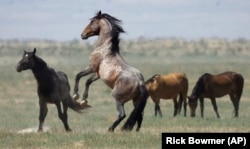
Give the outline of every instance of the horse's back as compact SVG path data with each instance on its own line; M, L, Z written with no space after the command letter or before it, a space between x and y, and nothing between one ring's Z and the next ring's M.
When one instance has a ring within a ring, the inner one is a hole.
M177 86L187 85L188 81L188 80L185 73L181 73L177 72L175 73L171 73L166 75L162 75L161 78L165 83L166 84L170 85Z
M148 89L151 96L154 96L160 98L166 99L170 99L175 97L184 89L185 91L183 92L187 92L188 88L188 81L186 77L185 73L170 73L172 74L162 75L154 75L151 79L151 81L152 83L149 82L147 86Z
M206 92L207 96L211 96L212 95L216 97L221 97L236 91L240 89L242 90L244 83L244 79L241 74L235 72L229 71L214 75L207 75L205 76L203 81L204 81Z
M176 86L178 86L181 93L182 92L183 94L187 94L188 90L188 86L189 84L188 79L185 73L177 72L176 73L172 73L168 75L171 76L175 79L176 79Z
M209 75L211 76L207 79L205 80L208 82L210 81L211 82L219 86L219 85L224 86L233 86L238 83L241 82L245 81L244 80L243 76L241 74L234 72L230 71L226 71L228 72L224 72L216 75Z

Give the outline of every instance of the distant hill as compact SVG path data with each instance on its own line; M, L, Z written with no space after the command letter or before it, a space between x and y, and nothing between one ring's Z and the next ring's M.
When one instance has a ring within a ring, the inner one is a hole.
M134 40L121 40L121 52L126 55L138 55L157 56L157 55L169 57L176 56L174 57L189 56L195 56L199 55L210 56L250 56L250 40L242 38L234 40L223 39L219 38L207 38L196 40L188 40L180 38L167 38L151 39L147 39L142 37ZM79 52L89 54L94 48L94 44L87 41L73 40L64 42L60 42L51 40L20 40L16 39L8 40L0 40L0 56L9 55L18 55L24 51L22 50L32 50L34 47L38 48L41 54L68 55L74 55Z

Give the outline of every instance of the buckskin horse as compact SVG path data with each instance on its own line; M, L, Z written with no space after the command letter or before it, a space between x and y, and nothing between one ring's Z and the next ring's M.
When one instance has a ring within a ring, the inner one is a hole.
M68 124L67 117L68 117L67 113L68 107L79 113L84 109L89 108L90 106L86 104L82 104L82 105L74 100L73 99L70 95L70 87L67 76L64 72L59 71L57 72L53 69L49 67L48 66L46 62L35 54L36 52L36 48L34 48L33 52L26 52L25 50L22 58L18 63L16 68L17 72L20 72L26 70L32 70L34 76L37 82L38 87L37 90L38 95L39 99L39 105L40 109L39 118L39 126L38 131L42 131L44 122L46 116L48 111L47 104L50 103L55 104L57 108L59 117L62 121L66 130L67 131L71 131L71 130ZM62 112L61 106L61 102L63 106L63 110Z
M76 99L79 97L78 90L79 82L81 77L91 74L92 81L97 80L101 78L106 85L112 89L112 95L115 100L116 108L119 113L118 117L109 128L108 130L112 132L126 116L124 108L125 103L132 99L133 101L134 108L129 117L122 128L124 130L131 131L137 121L137 126L136 131L139 131L141 124L143 120L143 112L147 102L148 94L144 82L143 76L139 70L133 67L127 63L121 55L119 51L119 41L120 43L119 35L124 32L124 31L120 24L121 22L120 20L108 14L99 11L91 20L89 24L85 28L81 35L81 39L86 39L92 36L98 36L96 47L90 55L89 58L89 65L82 71L77 74L75 78L75 84L73 97Z
M185 73L180 73L176 72L178 73L172 73L164 75L161 75L157 74L148 79L145 83L148 91L149 96L150 96L155 104L155 115L156 117L158 112L161 117L162 117L162 113L159 105L160 103L160 99L165 99L165 100L169 99L173 99L174 105L174 111L173 116L177 116L176 115L181 112L182 102L184 106L184 116L186 116L187 95L188 89L188 78L187 78ZM179 94L179 101L177 101L177 98Z
M234 117L238 117L239 104L243 89L244 85L244 79L242 75L238 73L229 71L214 75L212 74L206 73L201 76L200 77L196 83L196 84L193 89L188 101L191 112L191 116L193 117L195 116L195 112L197 105L197 103L198 97L200 101L201 115L202 119L204 116L203 111L204 113L204 98L210 98L213 108L218 118L220 117L219 114L216 102L216 98L222 97L226 95L229 95L234 107Z

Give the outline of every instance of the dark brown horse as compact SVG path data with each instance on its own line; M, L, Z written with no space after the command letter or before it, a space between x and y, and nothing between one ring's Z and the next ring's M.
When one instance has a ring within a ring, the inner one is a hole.
M125 103L132 99L134 105L134 109L122 129L131 131L137 121L137 132L140 129L143 118L143 112L147 102L148 94L144 82L143 76L139 70L129 65L123 58L120 54L119 49L119 35L124 32L123 28L120 25L121 21L114 17L100 11L91 19L91 20L81 35L82 39L86 39L89 37L97 35L98 39L95 48L89 57L89 64L84 71L79 72L76 76L75 80L74 95L75 98L79 97L78 92L78 85L81 77L91 74L90 81L98 80L100 77L106 85L112 89L112 95L115 100L116 108L119 113L117 120L109 127L109 131L113 131L126 116L124 108Z
M216 102L216 98L222 97L226 95L229 95L234 107L235 118L236 117L238 117L239 104L243 89L244 85L244 79L241 74L234 72L229 72L224 72L220 74L214 75L207 73L203 74L198 80L194 88L190 97L188 97L189 99L189 104L191 112L191 116L193 117L195 116L195 112L197 105L197 103L198 97L200 101L201 115L203 118L204 106L204 98L210 98L213 106L213 108L218 118L220 117L218 111L217 105Z
M86 108L89 108L90 106L86 104L82 105L79 103L73 100L73 99L70 95L70 87L67 76L64 72L59 71L57 72L53 69L49 67L48 66L46 62L39 57L35 55L36 51L36 49L35 48L33 52L26 52L25 50L22 59L18 62L16 70L19 72L26 70L32 70L33 73L38 85L37 92L38 93L40 110L39 117L39 126L38 131L42 131L43 129L43 124L48 111L47 105L48 103L55 104L57 108L59 117L62 121L67 132L71 130L68 124L67 117L68 117L67 113L68 107L72 109L77 112L82 112L80 111ZM63 110L62 112L61 106L61 102L63 106Z
M164 100L173 99L174 105L174 111L173 115L176 116L181 110L182 104L183 102L184 110L184 116L186 116L187 95L188 89L188 80L185 74L186 73L169 73L171 74L163 75L159 75L157 74L148 79L145 83L148 91L149 96L150 96L155 104L155 115L156 117L158 112L161 117L162 117L162 113L159 105L160 101L160 99L166 99ZM177 97L179 94L179 101L177 101Z

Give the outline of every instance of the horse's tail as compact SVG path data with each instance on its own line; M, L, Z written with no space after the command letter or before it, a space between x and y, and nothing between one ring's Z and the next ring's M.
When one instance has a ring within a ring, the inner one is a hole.
M82 110L92 107L90 106L86 103L87 104L82 104L75 101L70 95L70 93L68 93L66 101L66 103L68 106L68 107L77 112L80 113L82 112ZM64 90L65 88L64 92L70 92L70 86L69 81L67 75L63 72L59 71L58 70L57 75L60 79L60 80L63 84L64 86Z
M244 79L242 75L239 74L235 76L237 77L234 79L236 79L235 81L237 84L237 88L236 86L237 90L237 98L240 100L243 90L244 84Z
M68 102L68 106L73 110L76 112L80 113L84 112L81 110L84 110L92 107L86 103L87 104L82 104L76 101L69 95L71 97L67 98L69 99Z
M132 130L137 120L138 125L137 130L138 131L139 131L141 124L141 123L143 119L143 115L144 109L146 105L148 97L148 94L145 84L141 84L139 87L140 95L139 99L139 103L136 105L134 109L131 113L128 119L125 124L124 123L123 129L128 130Z

